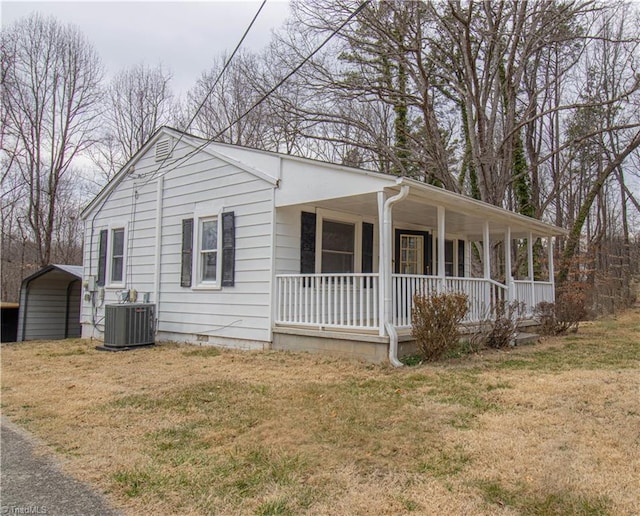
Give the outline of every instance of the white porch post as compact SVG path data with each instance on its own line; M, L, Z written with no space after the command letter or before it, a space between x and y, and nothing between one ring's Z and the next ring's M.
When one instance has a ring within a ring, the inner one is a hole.
M386 235L384 221L384 206L387 196L384 191L379 191L377 195L378 214L379 244L378 282L378 313L379 333L380 337L385 335L384 306L386 290L385 290L387 282L385 272L387 269L385 262L387 254L386 247L390 245L389 236Z
M514 285L512 275L511 250L511 229L508 225L505 231L504 249L505 255L505 283L507 287L507 302L511 303L515 299Z
M489 226L489 222L485 219L483 230L483 275L484 279L490 279L491 275L490 270L490 243Z
M483 226L483 276L485 280L489 280L491 276L490 261L490 242L489 223L486 219ZM485 309L488 310L491 308L491 286L485 281L484 291L485 299Z
M554 250L553 241L551 236L547 237L548 255L548 268L549 276L548 280L552 286L552 293L551 291L552 298L551 302L555 302L555 289L554 266L554 260L553 262L554 254Z
M438 250L437 257L438 263L437 274L439 278L438 285L439 292L445 292L445 208L442 206L438 206L437 209L438 244Z
M467 239L465 245L464 253L465 257L465 263L464 276L466 277L470 277L470 268L472 252L471 251L471 247L473 243L471 240Z
M530 280L531 288L531 293L530 306L532 310L536 304L535 288L534 277L533 249L533 233L529 231L527 238L528 265L528 275Z

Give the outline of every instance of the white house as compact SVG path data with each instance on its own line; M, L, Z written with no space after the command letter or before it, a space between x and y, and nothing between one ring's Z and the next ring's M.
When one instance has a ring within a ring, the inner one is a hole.
M410 179L204 140L163 127L150 139L82 213L85 222L84 289L81 320L83 337L103 337L105 305L133 299L155 304L156 339L250 348L327 350L373 360L396 359L397 345L410 339L412 293L454 290L470 295L469 322L488 317L497 299L524 301L530 309L541 301L554 301L552 238L565 233L557 227ZM549 254L548 280L533 281L533 242L540 237ZM528 250L528 278L514 279L511 275L511 245L526 242ZM482 264L482 274L471 275L472 242ZM503 242L500 264L491 264L493 244Z

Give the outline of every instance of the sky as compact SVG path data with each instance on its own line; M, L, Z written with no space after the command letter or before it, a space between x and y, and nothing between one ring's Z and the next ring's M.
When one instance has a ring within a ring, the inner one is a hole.
M69 2L51 1L10 1L0 0L0 14L3 28L35 11L53 16L62 23L72 23L79 27L92 44L102 59L107 77L122 69L142 62L153 67L160 63L173 73L172 87L175 95L184 95L194 84L202 72L211 68L214 58L225 52L230 55L262 2L233 0L219 1L84 1ZM268 0L243 44L242 49L259 50L269 43L273 31L279 28L287 16L289 7L287 0Z

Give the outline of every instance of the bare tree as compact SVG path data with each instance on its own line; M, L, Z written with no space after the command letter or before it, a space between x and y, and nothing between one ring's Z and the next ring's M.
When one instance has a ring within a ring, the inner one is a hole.
M270 127L267 105L262 103L250 112L247 116L243 116L262 96L263 85L257 85L255 79L263 74L257 54L240 51L221 75L226 59L224 55L219 56L210 70L203 72L193 89L188 93L187 108L190 114L199 110L193 124L195 131L209 138L216 138L220 141L257 148L269 148L267 135Z
M636 200L625 177L637 177L640 80L638 76L638 6L620 1L602 3L583 0L525 2L448 1L444 2L370 2L295 79L304 87L288 108L294 119L305 120L298 127L299 146L336 159L342 149L349 163L415 177L527 215L543 218L571 230L571 236L556 249L565 257L558 269L560 284L568 274L567 266L583 250L605 256L605 245L616 248L621 240L627 248L624 267L629 271L632 236L625 204ZM302 56L353 11L355 4L349 0L319 0L313 3L294 2L294 20L279 40L292 56ZM623 202L622 210L615 209L613 181L618 181L616 194ZM606 259L600 259L597 265L606 276Z
M594 26L599 36L585 52L582 60L585 80L580 96L581 104L575 111L568 125L570 139L577 143L568 148L569 152L568 169L572 174L571 184L558 193L566 210L571 232L564 248L557 282L561 284L568 279L573 258L579 253L582 234L586 227L586 241L599 254L602 241L611 241L615 227L623 228L626 236L615 230L616 236L628 240L627 215L625 207L618 213L614 210L609 185L617 180L623 187L625 163L633 163L630 159L640 148L640 77L637 73L640 57L640 36L637 32L637 24L627 22L639 16L626 5L622 4L594 20ZM623 189L623 201L627 197Z
M63 26L53 19L35 14L17 22L2 33L3 108L6 118L3 145L8 165L7 175L12 176L11 187L21 192L20 202L25 224L37 250L37 263L43 266L51 262L56 220L60 209L61 187L64 180L71 180L72 164L79 154L93 143L92 137L98 122L97 113L100 97L101 64L97 54L83 35L73 25Z
M104 112L104 129L98 145L92 151L93 162L99 167L104 180L108 181L119 169L150 137L160 126L171 124L175 115L175 106L174 97L170 87L171 74L160 65L153 67L139 64L116 73L107 88Z

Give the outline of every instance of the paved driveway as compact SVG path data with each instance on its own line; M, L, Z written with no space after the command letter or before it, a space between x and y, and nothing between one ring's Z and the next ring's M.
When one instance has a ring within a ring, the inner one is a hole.
M51 454L44 455L34 454L34 447L38 443L33 437L21 428L2 417L0 430L1 448L0 515L23 514L57 515L72 516L108 516L121 514L110 507L106 500L88 486L63 473Z

